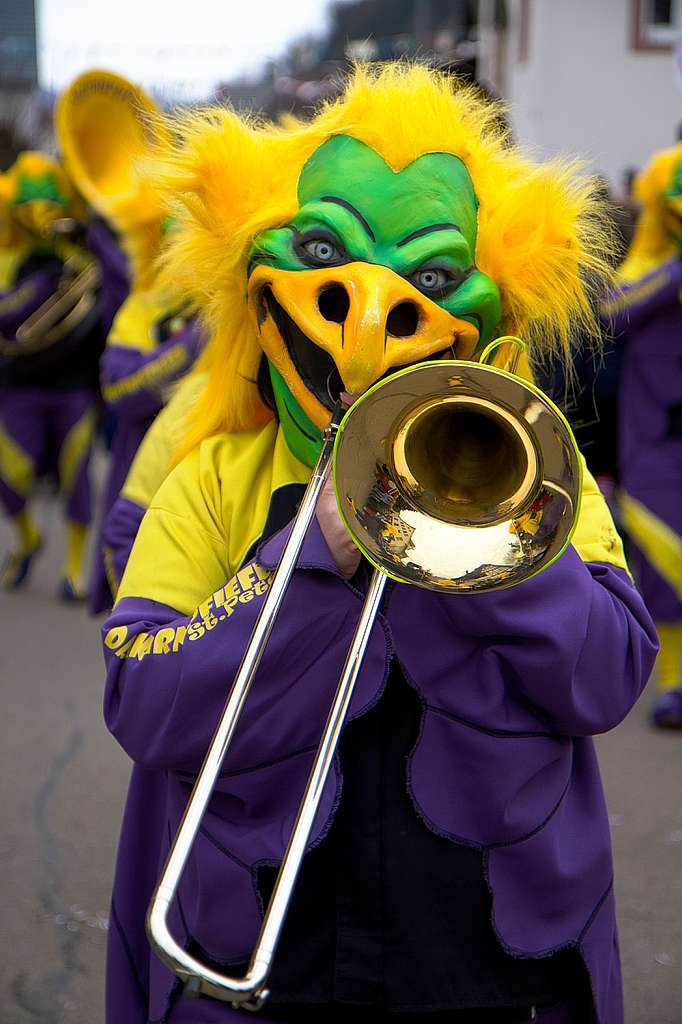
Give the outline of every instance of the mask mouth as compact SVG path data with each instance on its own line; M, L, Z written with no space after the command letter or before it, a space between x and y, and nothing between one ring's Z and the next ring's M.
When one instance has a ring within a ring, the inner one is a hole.
M295 368L306 388L329 412L333 411L338 400L346 388L332 356L309 339L283 307L276 299L270 287L266 285L260 296L261 309L271 316L286 347ZM456 358L454 348L450 345L417 361L450 360ZM389 367L379 380L389 377L398 370L414 364L415 360L410 360L405 363Z
M332 357L308 338L275 298L270 288L266 287L262 292L260 301L265 304L268 313L272 318L285 345L295 368L308 391L328 410L332 412L345 386L340 374Z

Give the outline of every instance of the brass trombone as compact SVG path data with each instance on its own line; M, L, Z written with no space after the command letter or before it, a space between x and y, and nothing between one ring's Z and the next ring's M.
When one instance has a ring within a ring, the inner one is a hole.
M66 336L79 325L95 306L97 290L101 283L101 271L93 261L82 267L82 259L72 256L65 261L63 273L57 289L16 329L15 340L10 341L0 337L0 353L15 357L29 356L38 353ZM68 240L77 234L82 226L72 217L61 217L52 221L43 232L43 237L49 240L64 238Z
M267 981L288 908L387 579L453 595L512 587L546 569L566 549L573 531L580 502L582 471L576 443L565 417L537 387L486 362L501 343L524 344L508 336L491 343L478 361L433 361L402 369L372 387L341 418L337 407L283 553L150 905L147 924L150 941L158 956L184 981L185 995L206 995L252 1010L260 1009L268 996ZM332 466L339 510L352 538L375 569L347 656L315 759L246 975L234 979L193 958L170 934L166 918L299 554L321 490Z
M70 333L93 310L96 300L96 293L101 281L101 272L96 264L91 263L69 281L63 278L59 288L16 329L16 345L6 349L16 356L33 354L42 350Z

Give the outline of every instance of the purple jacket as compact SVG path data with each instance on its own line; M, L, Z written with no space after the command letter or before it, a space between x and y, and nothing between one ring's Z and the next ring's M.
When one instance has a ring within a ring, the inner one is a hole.
M115 314L125 298L128 290L127 260L111 231L103 221L95 220L89 224L87 234L87 247L98 262L102 276L102 281L98 306L102 330L105 337L108 333ZM12 337L18 326L52 295L59 281L60 273L36 271L25 278L11 290L0 293L0 334L7 338Z
M643 278L628 286L604 304L604 313L613 333L626 344L621 384L619 422L620 480L622 488L682 537L682 349L682 260L670 260ZM682 604L673 590L638 550L631 560L647 605L657 622L682 622Z
M192 320L180 331L165 343L157 346L150 353L132 345L108 344L101 362L101 375L103 395L107 405L116 416L117 425L111 448L109 471L105 485L100 524L103 523L118 497L138 448L147 430L164 404L168 386L190 369L201 347L202 337L196 321ZM93 549L93 561L89 591L89 607L94 614L111 608L112 597L105 567L103 550L104 545L101 528Z
M628 713L644 686L655 657L655 634L642 600L625 572L605 564L585 564L571 547L548 571L512 590L478 595L445 596L390 582L382 614L373 631L349 714L360 716L380 698L393 657L423 701L421 736L410 758L405 784L426 824L441 836L482 849L493 902L493 924L502 946L518 956L539 956L576 946L588 967L598 1024L623 1022L608 819L591 735L611 729ZM112 908L108 970L108 1022L134 1024L167 1020L176 980L151 954L144 933L144 916L159 870L205 752L286 537L286 528L263 544L255 559L189 617L152 600L124 596L105 626L106 722L135 763L121 839ZM280 859L364 595L341 578L318 526L312 526L223 773L181 886L171 925L181 940L195 939L214 960L238 962L248 958L261 914L254 880L257 864ZM342 784L338 770L327 786L313 838L317 841L331 824Z

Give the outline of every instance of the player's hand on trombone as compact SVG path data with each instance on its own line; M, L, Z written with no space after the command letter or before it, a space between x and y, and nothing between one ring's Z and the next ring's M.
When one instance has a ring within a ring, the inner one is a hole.
M328 547L343 577L349 580L355 573L359 565L361 556L359 549L354 543L344 525L339 514L331 473L324 486L317 504L316 515L321 530ZM358 396L344 391L340 396L347 409L354 403Z
M354 575L359 565L361 556L359 549L352 540L341 519L338 509L332 479L330 474L321 492L318 502L316 512L317 519L324 538L341 574L344 578L349 579Z

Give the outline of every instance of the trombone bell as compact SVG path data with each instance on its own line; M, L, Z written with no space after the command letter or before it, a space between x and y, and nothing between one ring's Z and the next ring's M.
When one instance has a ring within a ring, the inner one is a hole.
M372 564L393 579L444 592L491 590L512 586L546 568L566 548L574 527L581 486L581 464L570 427L551 401L534 386L509 373L481 363L434 361L403 369L370 389L349 411L337 434L334 466L335 484L340 513L353 539Z
M386 445L387 461L400 491L411 498L421 511L442 521L467 526L480 526L504 520L512 510L519 511L528 503L542 466L542 455L530 434L522 429L512 415L487 399L463 395L419 399L397 425Z

